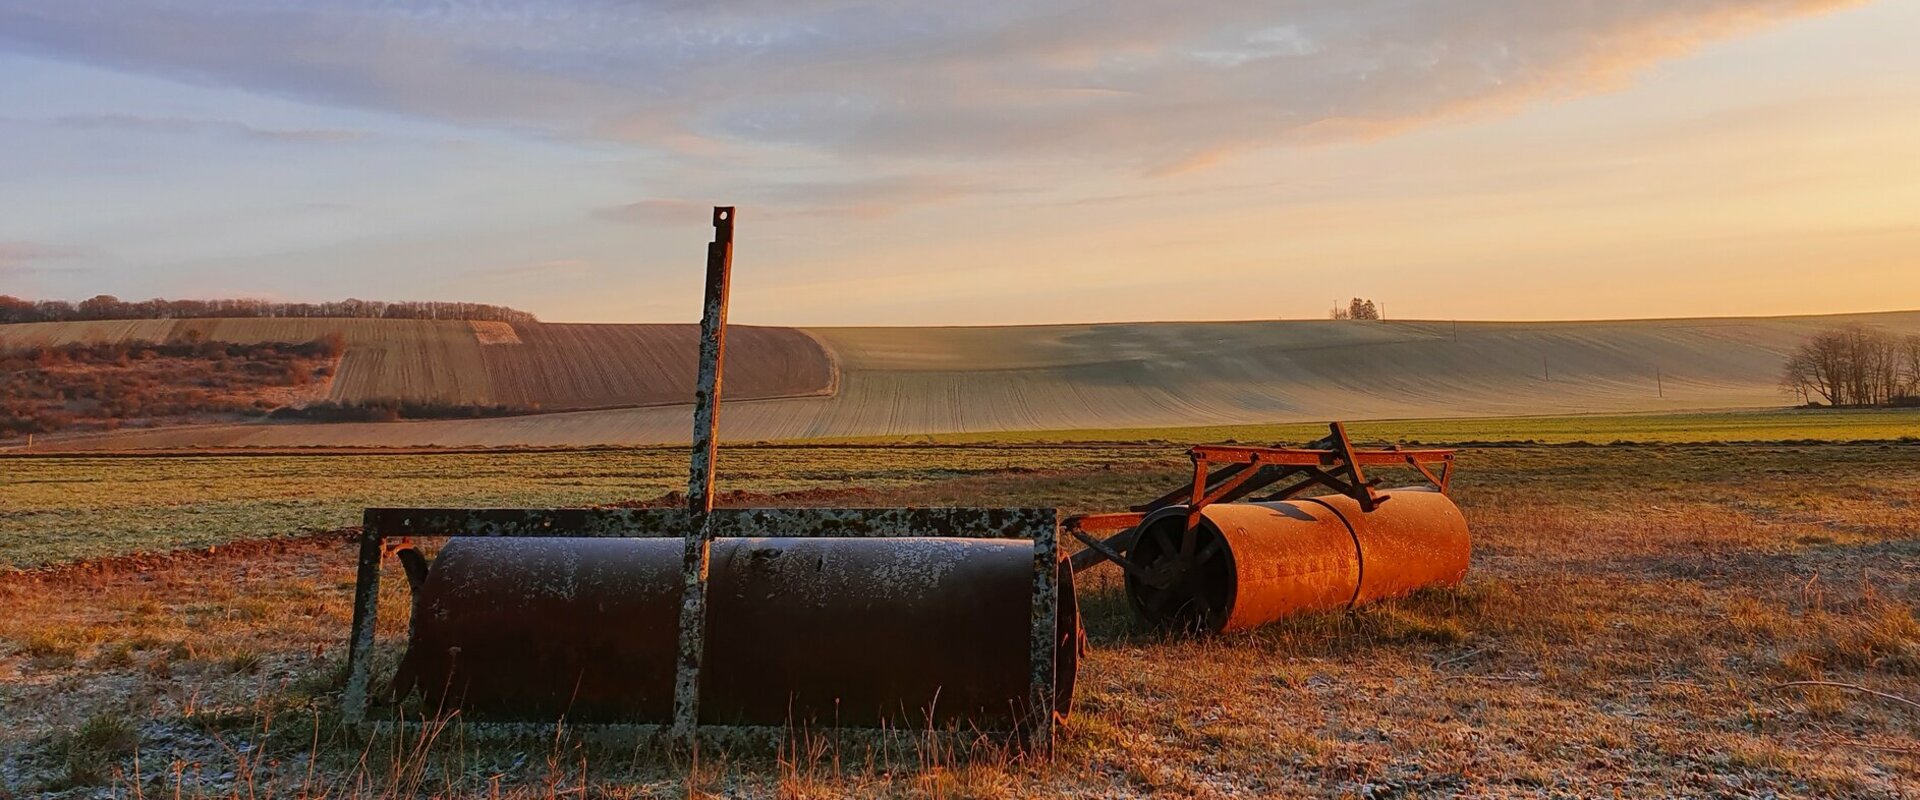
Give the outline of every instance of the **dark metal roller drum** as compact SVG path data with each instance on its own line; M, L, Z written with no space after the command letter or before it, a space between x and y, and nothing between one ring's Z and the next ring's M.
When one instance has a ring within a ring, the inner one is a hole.
M1030 718L1034 552L1031 542L948 538L769 538L714 541L700 704L701 724L833 727L958 725L1007 730ZM416 597L411 641L395 685L400 692L419 687L430 705L481 718L545 721L666 723L672 716L682 577L679 539L508 538L451 540L433 563ZM1080 631L1069 569L1059 569L1056 709L1063 716L1070 705Z

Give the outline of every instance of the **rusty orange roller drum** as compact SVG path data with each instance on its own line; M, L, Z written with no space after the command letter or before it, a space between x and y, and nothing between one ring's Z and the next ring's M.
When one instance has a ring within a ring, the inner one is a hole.
M702 724L826 727L948 726L1010 729L1030 718L1034 550L1030 542L947 538L739 538L716 540L712 552L699 708ZM682 543L676 539L507 538L453 540L436 557L416 595L411 639L394 687L402 693L418 687L430 708L457 709L475 718L544 721L663 723L672 719L682 578ZM1064 715L1070 706L1080 631L1069 568L1059 574L1054 713Z
M1296 613L1339 609L1403 595L1423 587L1458 584L1467 571L1471 548L1466 519L1447 495L1423 488L1392 489L1372 512L1363 511L1358 501L1343 494L1276 502L1218 503L1203 507L1191 546L1185 541L1186 507L1167 508L1144 519L1129 557L1144 569L1128 575L1126 585L1130 603L1145 619L1165 627L1226 632L1254 628Z

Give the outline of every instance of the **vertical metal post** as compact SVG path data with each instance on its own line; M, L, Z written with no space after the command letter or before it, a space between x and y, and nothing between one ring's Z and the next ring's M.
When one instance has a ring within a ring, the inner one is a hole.
M697 755L697 730L699 710L699 672L704 653L706 598L712 534L710 521L724 355L735 208L715 207L713 213L714 239L708 247L704 305L701 327L700 360L695 400L693 442L687 497L692 518L685 539L682 607L679 636L679 659L676 673L673 736Z
M343 715L348 723L358 723L365 717L370 679L370 662L377 626L382 540L370 509L363 513L363 522L359 545L353 614L349 638L348 675L343 695Z
M1056 707L1055 684L1058 665L1056 657L1060 634L1058 622L1058 573L1060 562L1057 540L1058 516L1053 516L1033 529L1034 553L1034 587L1031 626L1030 714L1027 745L1033 753L1044 755L1051 751ZM1067 646L1078 647L1077 640Z

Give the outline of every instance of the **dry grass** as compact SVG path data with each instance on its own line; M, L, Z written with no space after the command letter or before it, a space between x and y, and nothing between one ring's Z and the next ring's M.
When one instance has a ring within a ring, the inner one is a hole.
M84 783L181 796L397 796L608 796L930 797L1111 796L1748 796L1896 797L1920 795L1920 710L1849 688L1788 683L1823 680L1920 701L1920 531L1920 447L1809 446L1789 448L1609 448L1476 451L1467 455L1457 491L1477 537L1474 571L1465 585L1359 611L1299 618L1249 634L1206 640L1169 639L1134 626L1107 568L1087 574L1081 592L1095 648L1082 664L1080 704L1053 760L1034 762L995 748L908 747L876 751L803 736L778 753L713 753L695 769L651 754L557 740L504 748L463 741L457 721L428 738L355 740L333 715L353 558L338 539L314 537L130 565L0 578L0 701L11 723L0 735L0 761L32 766L37 785L9 787L25 795ZM1178 459L1104 470L1062 450L1056 471L1019 475L928 448L914 482L904 454L818 463L817 486L835 469L874 483L876 502L1036 502L1070 497L1077 511L1144 495L1176 476ZM796 469L767 449L734 456L770 469ZM403 636L404 614L384 613L384 641ZM126 730L137 736L142 780L135 784Z

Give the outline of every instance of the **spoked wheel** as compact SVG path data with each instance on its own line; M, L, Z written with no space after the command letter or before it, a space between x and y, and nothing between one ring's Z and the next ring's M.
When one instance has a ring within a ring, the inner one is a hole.
M1230 609L1233 565L1225 540L1217 530L1203 520L1191 533L1192 544L1186 544L1185 514L1172 514L1150 521L1125 555L1141 569L1127 573L1126 584L1130 604L1143 619L1165 630L1184 632L1218 631L1224 624Z

